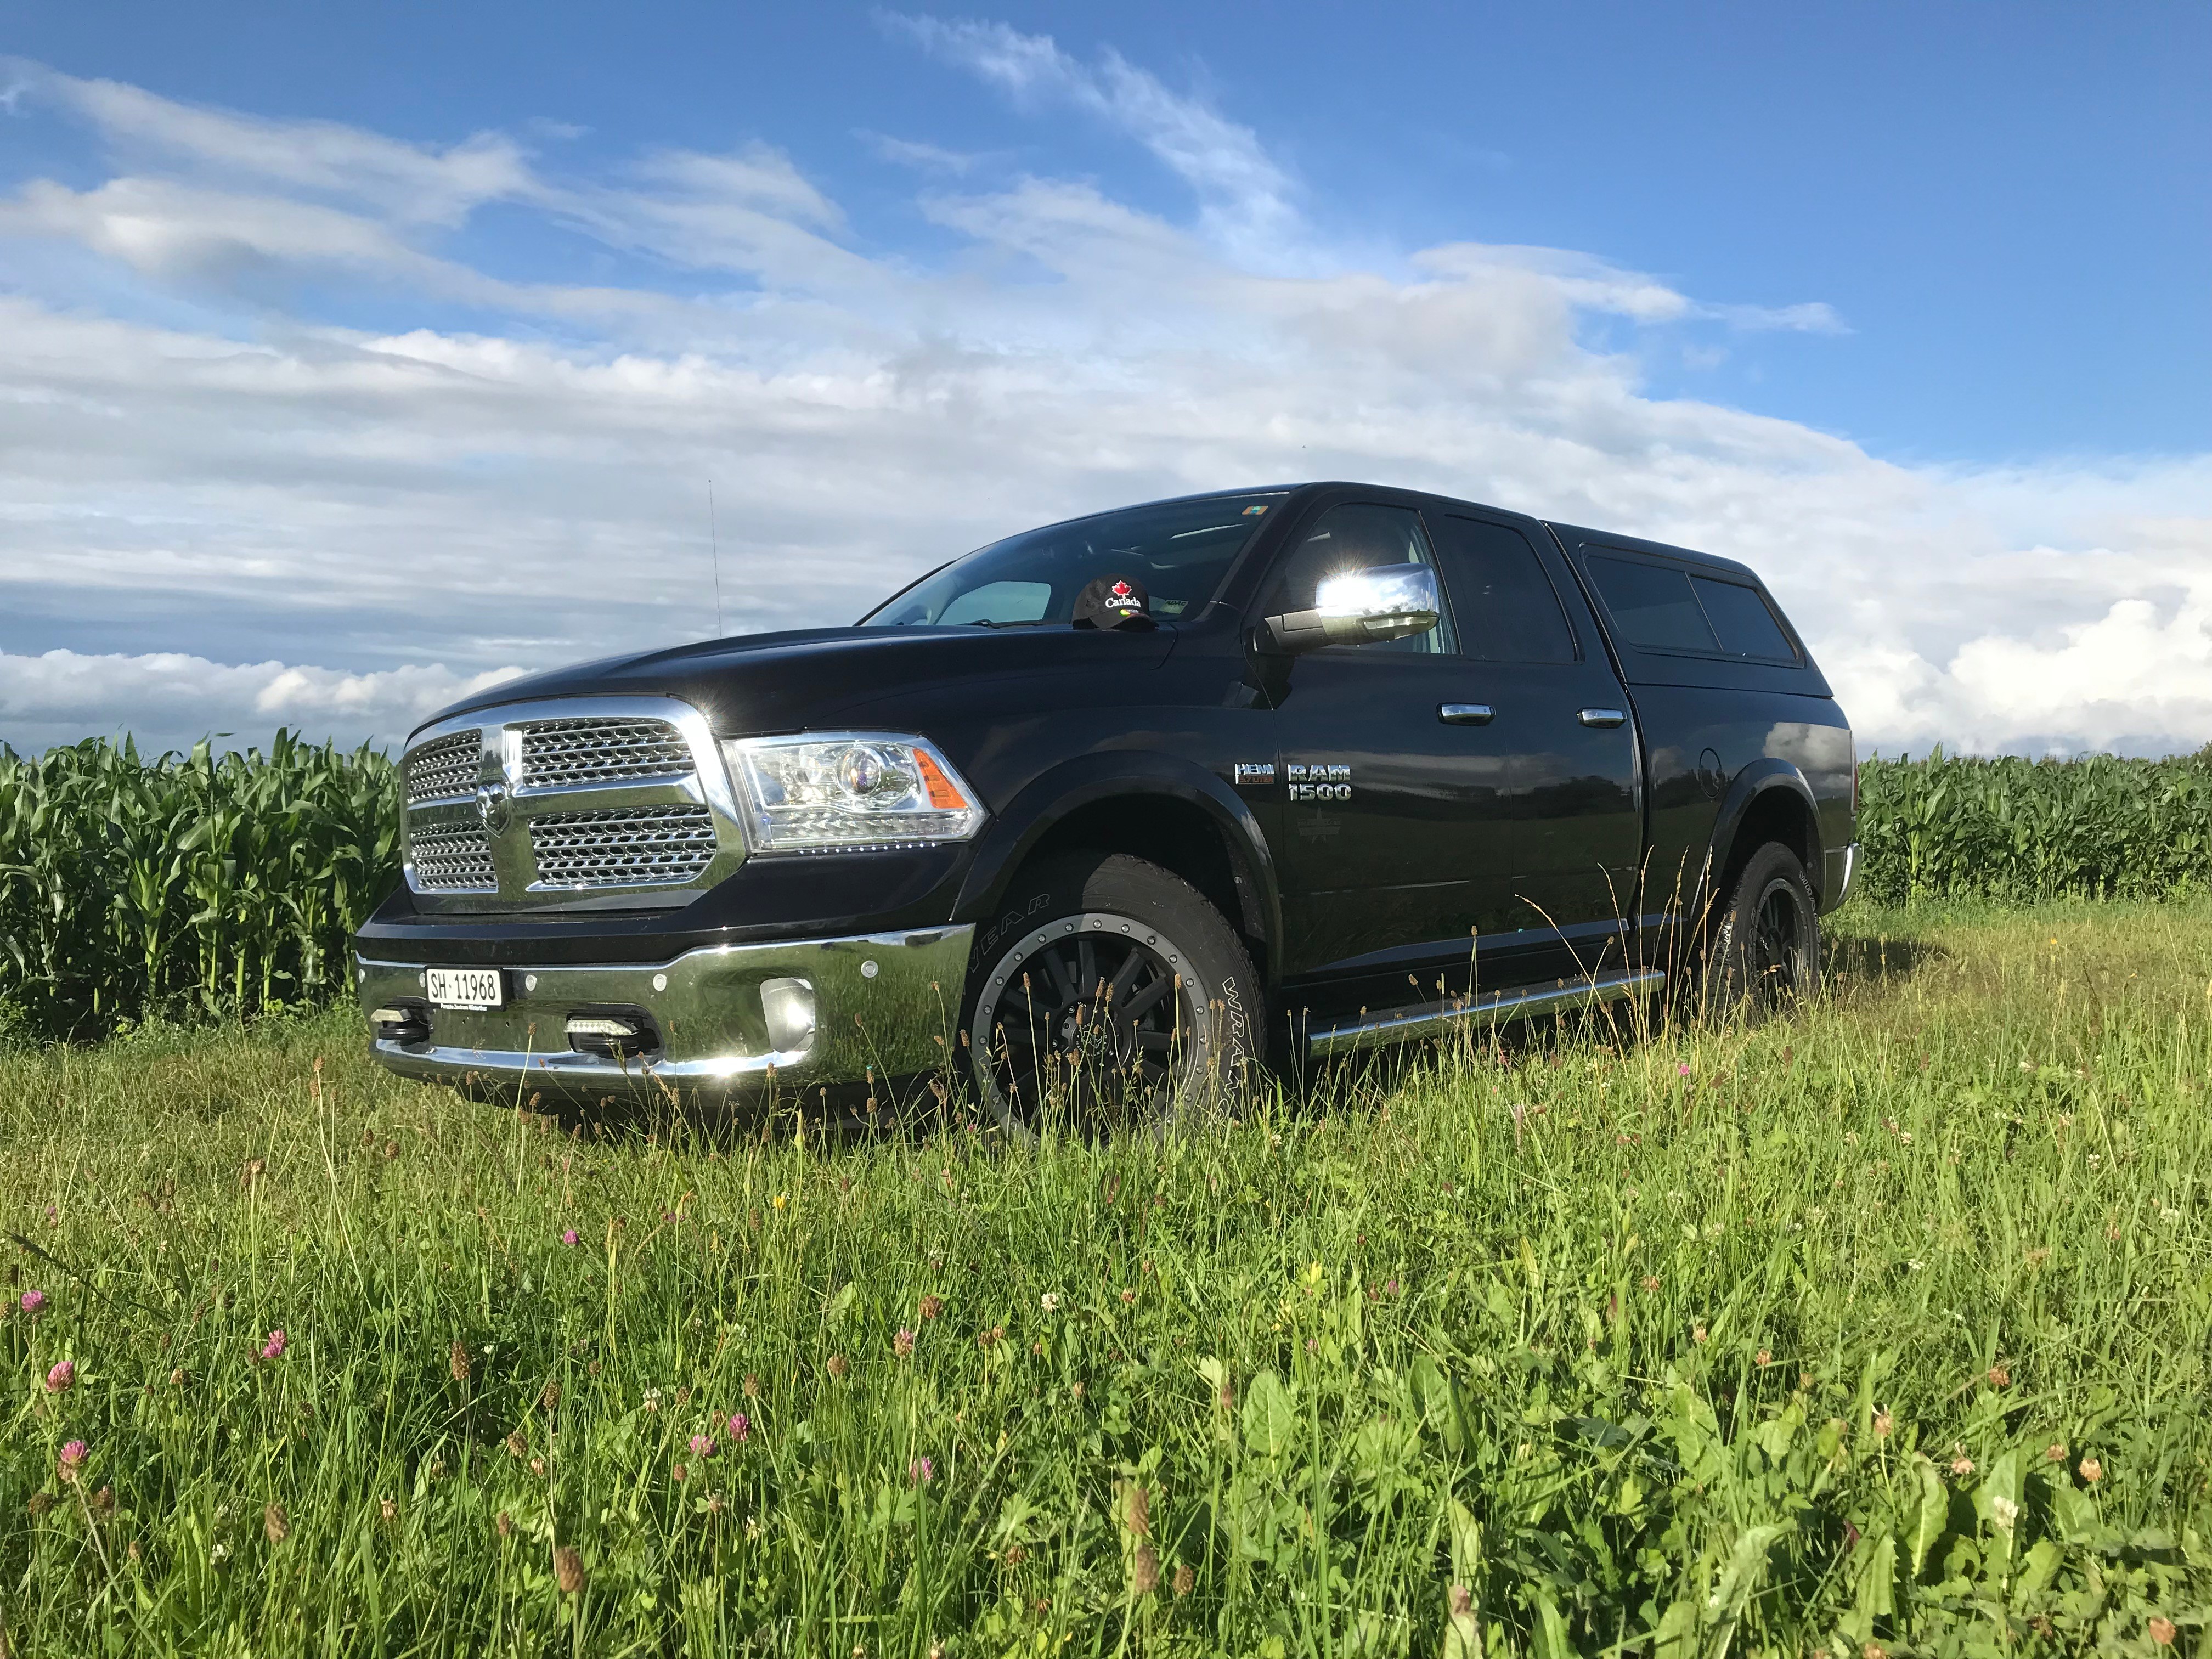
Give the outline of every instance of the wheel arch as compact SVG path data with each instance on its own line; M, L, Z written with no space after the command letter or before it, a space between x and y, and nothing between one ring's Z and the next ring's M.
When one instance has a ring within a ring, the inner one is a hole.
M1759 847L1773 841L1793 851L1803 865L1817 902L1821 901L1825 870L1816 797L1802 771L1790 761L1767 757L1739 771L1721 805L1705 860L1706 881L1700 899L1700 914L1711 914L1724 902L1735 878Z
M956 918L976 922L981 938L1000 921L1021 919L1000 916L1022 869L1036 860L1080 850L1123 854L1145 859L1187 881L1218 908L1244 943L1266 987L1274 985L1281 930L1280 896L1275 866L1262 830L1248 805L1213 774L1197 764L1164 757L1121 755L1068 762L1026 787L988 831L957 902Z

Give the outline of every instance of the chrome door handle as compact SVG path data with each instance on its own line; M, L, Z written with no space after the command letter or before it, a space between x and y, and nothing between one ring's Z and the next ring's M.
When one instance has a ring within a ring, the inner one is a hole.
M1490 705L1476 703L1442 703L1438 708L1438 718L1443 723L1480 726L1489 724L1494 717L1494 710Z
M1589 727L1607 728L1618 727L1625 724L1627 717L1625 712L1620 709L1602 708L1586 708L1578 711L1577 718L1581 725Z

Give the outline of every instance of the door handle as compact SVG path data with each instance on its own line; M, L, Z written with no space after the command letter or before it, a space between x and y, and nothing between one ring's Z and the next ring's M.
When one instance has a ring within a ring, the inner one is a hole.
M1619 727L1626 722L1626 714L1623 710L1604 708L1586 708L1578 711L1577 717L1580 724L1587 727L1605 728Z
M1443 723L1480 726L1489 724L1494 717L1494 710L1490 705L1476 703L1442 703L1438 708L1438 718Z

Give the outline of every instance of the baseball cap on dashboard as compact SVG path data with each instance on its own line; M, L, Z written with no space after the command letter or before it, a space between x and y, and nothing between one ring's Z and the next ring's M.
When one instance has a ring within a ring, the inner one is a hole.
M1074 626L1100 629L1151 629L1158 625L1150 613L1148 597L1142 584L1131 576L1107 575L1093 580L1084 588L1075 602L1071 620Z

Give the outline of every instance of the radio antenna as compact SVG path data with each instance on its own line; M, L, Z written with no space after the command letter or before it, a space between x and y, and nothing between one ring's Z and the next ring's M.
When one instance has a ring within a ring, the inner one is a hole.
M713 480L707 480L710 528L710 554L713 562L716 615L716 629L718 637L727 635L723 618L722 596L719 565L719 544L714 501Z

